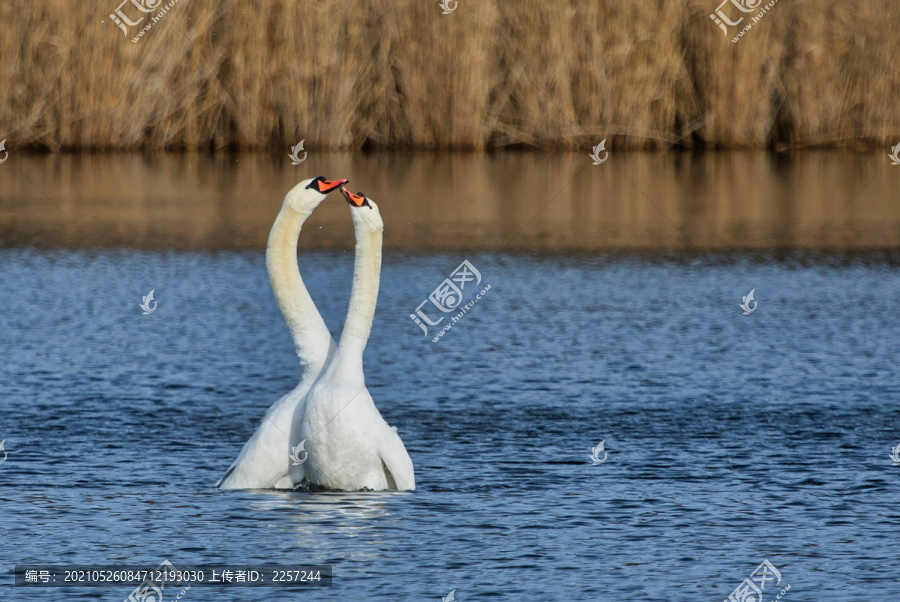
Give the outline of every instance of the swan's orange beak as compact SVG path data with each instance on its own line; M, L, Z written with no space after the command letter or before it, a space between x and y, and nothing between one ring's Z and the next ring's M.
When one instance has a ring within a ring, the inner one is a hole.
M322 177L320 177L313 181L310 186L314 188L319 192L323 194L327 194L350 181L347 179L331 180L327 180Z
M352 193L342 186L341 191L347 200L351 205L356 207L369 206L368 200L363 193L360 192L356 194Z

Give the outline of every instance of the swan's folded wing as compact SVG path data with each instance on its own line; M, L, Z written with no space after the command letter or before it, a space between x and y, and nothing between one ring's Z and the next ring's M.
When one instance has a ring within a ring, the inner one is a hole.
M272 420L266 419L248 441L237 458L216 485L219 489L290 489L289 472L289 458L287 454L287 437L282 434L282 430Z
M288 435L295 396L300 395L296 389L283 397L269 408L256 430L244 446L236 459L216 485L219 489L244 489L291 488L291 483L287 480L290 460L288 454Z
M413 464L401 439L393 428L387 427L387 435L381 438L379 449L379 454L383 463L392 476L398 491L415 491L415 481Z

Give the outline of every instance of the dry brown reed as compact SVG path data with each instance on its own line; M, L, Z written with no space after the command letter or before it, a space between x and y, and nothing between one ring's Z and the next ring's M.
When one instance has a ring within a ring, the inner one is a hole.
M893 144L900 135L900 60L895 59L900 13L890 0L782 0L736 44L729 41L709 18L717 0L532 0L522 3L461 0L453 14L442 15L436 1L345 0L238 2L181 0L136 44L108 19L118 1L21 0L0 3L0 133L9 148L72 149L282 149L305 138L307 148L489 149L498 147L583 148L607 136L614 148L791 148L824 145L857 146Z

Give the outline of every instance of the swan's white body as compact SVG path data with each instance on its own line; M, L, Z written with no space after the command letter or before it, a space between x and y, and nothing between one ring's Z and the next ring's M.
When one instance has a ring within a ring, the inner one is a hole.
M304 441L308 457L302 465L290 467L292 481L296 485L305 480L315 485L336 490L415 490L415 482L413 464L397 432L384 421L366 387L363 369L363 354L370 332L377 300L380 277L383 225L377 206L368 203L364 206L351 206L357 242L351 299L340 343L303 402L296 406L291 431L291 448Z
M217 484L221 489L240 489L263 488L290 489L292 484L289 472L289 443L292 418L296 407L301 404L324 366L336 349L335 344L300 276L297 260L297 244L302 225L320 203L325 199L327 195L308 187L313 180L303 180L288 193L271 230L266 253L267 269L275 297L291 332L302 371L301 381L296 388L271 406L256 431L244 446L238 457Z

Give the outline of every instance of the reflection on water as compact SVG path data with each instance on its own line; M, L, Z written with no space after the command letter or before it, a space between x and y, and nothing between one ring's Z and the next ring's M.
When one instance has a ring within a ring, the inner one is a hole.
M322 547L322 538L330 536L350 539L364 536L368 537L370 542L379 543L384 535L375 525L391 522L389 504L398 502L398 494L388 492L319 492L307 495L302 493L274 491L255 491L242 494L255 496L247 504L247 513L281 522L281 527L293 534L288 538L295 545L308 549L316 549ZM379 559L370 550L364 549L355 555L357 560L375 562ZM400 494L401 498L409 498L411 494Z
M571 251L615 248L760 248L789 247L835 249L900 247L900 212L897 195L900 173L883 154L825 152L789 154L746 153L670 154L617 153L596 167L586 154L501 153L493 154L362 154L311 152L304 164L292 166L286 156L261 155L16 155L0 168L0 244L7 246L173 248L192 249L263 248L274 216L286 191L301 179L315 175L351 178L351 189L364 191L380 204L387 223L386 245L393 248L431 250L472 249L537 249ZM339 196L318 209L300 242L303 248L351 248L352 226Z

